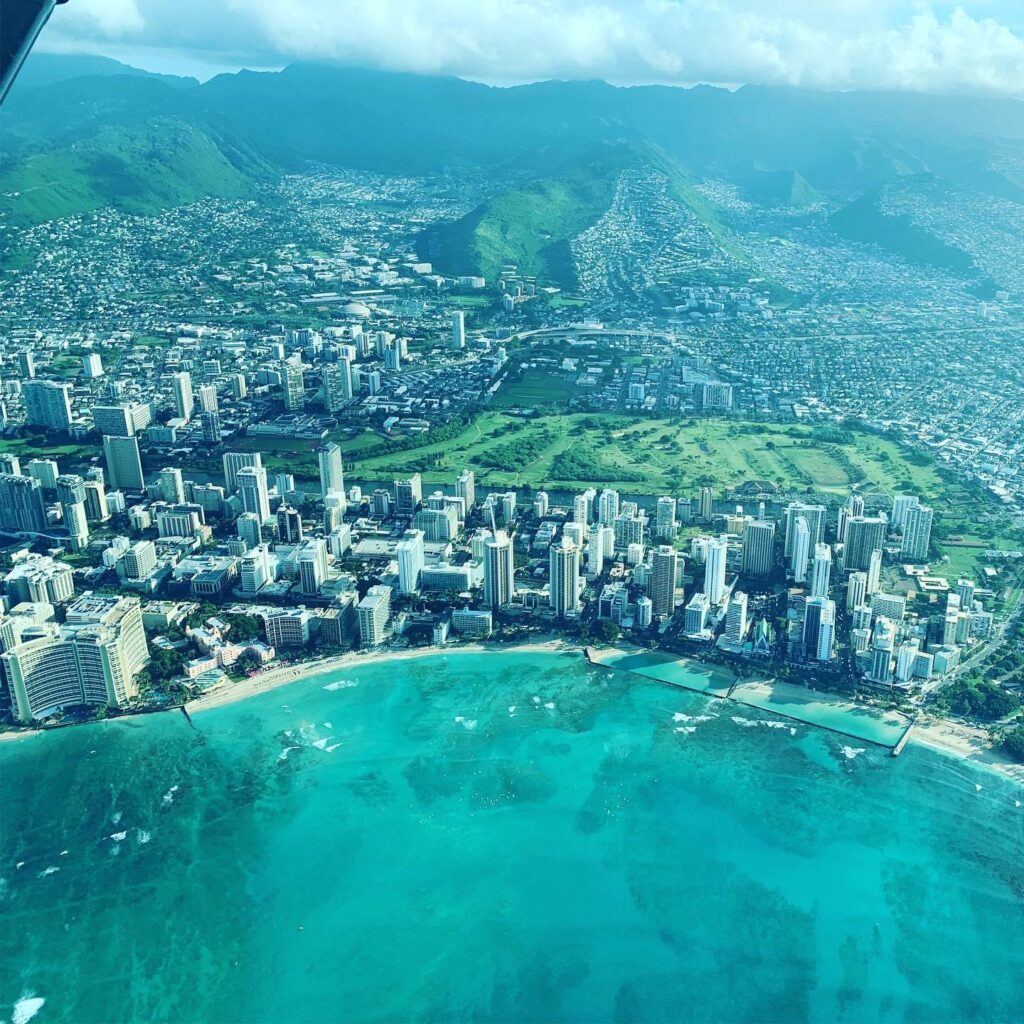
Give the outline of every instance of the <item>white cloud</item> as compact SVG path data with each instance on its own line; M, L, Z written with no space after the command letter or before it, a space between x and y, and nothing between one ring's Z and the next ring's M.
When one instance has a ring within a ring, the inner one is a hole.
M59 9L60 32L70 34L87 34L95 33L102 37L114 38L136 34L144 29L145 25L137 0L77 0L65 8Z
M1024 96L1024 33L1018 0L979 0L956 7L941 0L430 0L77 0L63 11L79 9L58 31L78 37L77 42L130 37L139 44L188 50L229 63L271 64L300 59L330 59L394 69L453 74L498 81L562 77L601 77L620 82L747 82L837 88L878 88L978 92Z

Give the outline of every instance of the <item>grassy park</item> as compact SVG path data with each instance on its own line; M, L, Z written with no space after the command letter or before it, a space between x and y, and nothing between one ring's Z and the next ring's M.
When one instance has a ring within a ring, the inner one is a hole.
M955 487L944 480L930 460L876 434L822 430L813 426L712 420L635 419L613 415L582 414L520 418L494 409L474 419L455 436L432 443L428 433L421 446L378 454L371 445L344 443L352 475L369 480L387 480L419 471L430 481L451 483L463 467L473 467L482 486L535 486L570 489L596 485L649 494L678 493L709 482L721 492L748 480L766 480L789 491L811 490L845 497L854 486L864 494L890 495L904 490L919 494L926 500L940 495L955 499ZM516 384L515 405L539 400L541 385L527 377Z

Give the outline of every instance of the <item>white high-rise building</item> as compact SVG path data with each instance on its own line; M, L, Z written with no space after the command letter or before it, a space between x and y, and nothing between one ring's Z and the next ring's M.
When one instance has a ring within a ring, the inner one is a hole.
M270 558L269 547L264 544L259 544L246 553L240 560L239 567L239 588L244 595L251 597L257 595L260 591L271 579Z
M321 371L321 379L324 395L324 405L328 412L337 412L352 398L354 394L351 362L345 358L339 358L337 362L325 364Z
M362 644L368 647L377 646L385 640L387 623L390 617L392 589L387 586L378 585L371 587L356 609Z
M620 496L618 491L606 489L601 492L598 501L598 519L602 526L612 527L620 510Z
M654 615L660 617L671 617L675 609L675 599L679 562L679 553L670 545L663 545L651 553L651 576L649 590L649 596L652 602Z
M846 612L851 614L855 608L865 603L867 596L867 574L862 571L856 571L849 574L847 585Z
M504 531L500 530L487 537L484 546L484 601L490 608L498 608L510 604L514 596L514 560L512 538Z
M805 619L804 644L807 655L819 661L829 661L833 659L835 631L835 603L824 597L812 597L807 600L805 607Z
M797 520L802 517L809 532L808 551L813 551L815 545L823 541L827 510L824 505L809 505L795 501L786 507L785 514L785 536L784 557L791 561Z
M831 548L828 544L820 543L815 546L814 558L811 575L811 597L827 597L829 592L832 564L832 557Z
M677 532L676 509L676 500L669 496L663 496L658 499L656 507L655 528L656 535L660 540L669 541L675 539Z
M212 384L203 384L198 389L198 395L199 407L202 412L215 413L219 411L219 406L216 386Z
M236 480L242 505L244 511L255 514L262 525L270 516L269 496L266 470L261 466L247 466L237 471Z
M513 490L505 493L500 497L500 508L503 519L506 524L510 524L514 522L517 514L517 505L516 494Z
M313 596L318 594L322 585L326 581L328 572L328 551L326 542L320 538L312 538L305 541L299 551L297 560L299 581L302 593L308 596Z
M120 577L130 580L142 580L149 577L158 564L155 544L151 541L138 541L121 554L116 563L116 569Z
M837 526L837 544L845 543L847 526L849 519L855 517L864 517L865 503L863 497L857 494L852 494L845 504L839 511Z
M408 530L399 542L396 549L399 569L399 587L402 594L407 595L416 593L419 588L420 576L425 566L424 545L424 533L420 530Z
M790 560L792 575L794 582L801 583L806 581L807 577L811 535L807 522L801 515L794 520L793 537Z
M933 516L932 507L921 505L906 509L901 554L904 559L911 562L925 562L928 558L929 554Z
M563 535L569 539L579 547L582 547L587 533L586 527L579 523L574 521L569 521L564 524L563 531Z
M586 527L589 521L588 517L589 511L589 507L587 498L585 494L581 494L574 497L573 508L573 521L580 526Z
M454 311L451 315L452 332L451 339L451 348L456 351L461 351L465 349L466 344L465 321L465 315L463 311Z
M558 617L573 617L579 612L580 548L572 541L564 536L550 548L549 555L550 585L550 605Z
M237 490L237 475L240 470L247 467L253 467L258 468L262 466L261 456L259 452L226 452L222 459L225 481L225 491L229 496Z
M896 495L893 499L892 506L891 521L893 526L901 528L905 526L906 518L908 511L919 506L920 502L918 496L900 495Z
M41 486L47 490L53 490L57 485L57 479L60 474L57 462L53 460L34 458L28 462L26 468L28 476L38 480Z
M725 585L728 547L726 538L720 537L709 542L706 549L704 592L713 606L720 604L725 594L726 589Z
M690 601L685 610L684 623L684 631L687 636L704 638L710 606L707 593L698 592L693 594Z
M123 404L107 406L92 406L91 412L96 430L100 435L127 436L138 433L145 429L152 422L152 406L148 403L143 404Z
M334 495L344 497L344 478L342 452L340 446L333 442L329 442L317 449L321 493L325 498L330 495Z
M235 525L237 536L246 542L247 548L251 549L260 545L262 541L262 521L257 513L244 512L238 516Z
M748 626L747 610L748 606L748 598L745 593L737 591L732 594L727 607L725 634L726 639L733 644L741 644L746 634Z
M464 509L465 515L468 515L475 505L475 476L473 470L465 469L460 472L455 484L456 496L462 498L464 502Z
M960 607L964 610L971 610L973 606L975 598L976 585L974 581L966 578L959 578L957 584L956 589L956 593L960 600Z
M281 378L284 397L284 404L287 411L300 411L304 409L306 401L304 377L304 368L301 362L288 361L281 365Z
M62 475L56 479L57 496L62 508L64 525L69 534L71 550L80 551L87 546L89 538L89 529L85 504L85 488L83 479L76 475Z
M54 431L67 431L72 421L72 411L70 401L72 385L46 380L30 380L23 385L22 394L27 424Z
M871 681L881 684L891 684L893 677L893 656L895 640L895 634L892 624L885 617L879 617L875 624L872 642L870 650L870 660L867 678Z
M182 504L185 500L184 484L181 470L176 467L169 467L161 470L159 476L159 488L163 500L171 504Z
M172 375L172 383L174 402L177 417L186 421L191 419L194 409L194 398L191 377L188 372L179 372Z
M599 523L595 523L589 530L587 548L587 575L592 578L597 578L602 574L604 567L604 528Z
M702 520L709 521L713 515L713 502L714 500L712 488L706 486L701 488L699 498L699 515Z
M898 646L896 657L895 678L897 682L905 683L910 681L914 674L914 669L917 657L920 651L920 641L916 639L907 639Z
M110 518L110 514L107 505L105 489L103 482L95 479L88 479L84 481L86 513L89 522L98 523L106 522Z
M95 596L87 592L68 607L64 625L48 625L43 636L16 645L1 656L15 714L23 724L48 717L64 708L82 705L122 707L138 698L139 690L136 677L150 658L138 599L116 596Z
M866 575L865 592L867 596L871 596L879 590L881 586L881 574L883 555L883 549L877 548L870 553Z

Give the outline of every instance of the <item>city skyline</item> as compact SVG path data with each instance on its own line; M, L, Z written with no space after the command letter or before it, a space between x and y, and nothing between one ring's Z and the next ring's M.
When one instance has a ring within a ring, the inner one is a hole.
M1024 793L1024 22L1009 2L733 0L511 0L511 4L70 0L50 17L34 53L0 111L0 755L6 812L0 816L0 1003L15 1024L102 1020L409 1021L823 1022L883 1019L983 1024L1012 1019L1024 1000L1020 945ZM200 72L204 83L119 65L84 52L137 57L145 69ZM624 87L627 82L707 80L727 88ZM208 76L249 62L275 70Z

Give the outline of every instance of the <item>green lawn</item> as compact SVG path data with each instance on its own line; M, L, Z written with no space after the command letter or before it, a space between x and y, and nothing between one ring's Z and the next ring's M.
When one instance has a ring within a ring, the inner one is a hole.
M931 465L890 440L869 434L851 435L848 443L823 443L815 439L811 426L753 423L719 420L674 422L592 414L538 416L524 420L494 409L481 416L454 440L363 459L343 441L353 474L367 479L387 479L417 471L433 481L451 483L462 468L475 468L479 481L488 486L531 485L572 489L595 485L651 494L687 492L706 480L722 491L750 479L765 479L791 489L812 489L844 497L854 485L861 493L887 495L910 488L925 500L950 497L950 488ZM542 393L530 376L512 386L519 389L515 404L540 404ZM544 375L548 388L553 378Z
M936 546L946 558L934 561L932 567L936 574L949 577L953 580L961 576L967 576L986 586L992 585L997 591L1014 576L1018 569L1015 563L1003 562L989 562L982 556L986 549L1024 550L1024 540L1009 534L999 533L992 537L982 537L975 535L957 535L955 541L937 541ZM999 570L998 582L994 584L978 574L978 564L991 564Z
M573 388L562 375L552 373L547 369L540 368L534 369L527 368L504 385L495 396L492 405L497 409L514 408L530 408L558 403L563 408Z
M21 438L2 438L0 442L0 452L13 454L23 461L35 458L47 458L56 460L69 459L74 462L85 461L103 450L95 445L79 444L72 442L39 444L36 440Z

